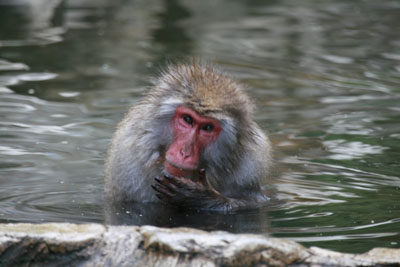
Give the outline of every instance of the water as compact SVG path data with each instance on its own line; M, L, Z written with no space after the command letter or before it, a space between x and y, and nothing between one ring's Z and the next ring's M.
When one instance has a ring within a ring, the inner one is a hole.
M278 237L287 237L309 246L313 245L345 252L363 252L373 247L400 247L400 39L398 32L400 5L398 1L283 0L279 1L158 1L55 0L27 1L0 0L0 222L103 222L119 224L144 223L167 226L191 226L209 230L220 229L236 232L256 232ZM256 115L257 122L269 133L275 148L275 165L266 189L272 200L265 208L228 214L169 211L160 216L157 205L121 207L110 212L103 200L103 163L106 149L115 126L130 106L135 103L150 84L150 80L166 62L199 56L219 65L247 86L258 107Z

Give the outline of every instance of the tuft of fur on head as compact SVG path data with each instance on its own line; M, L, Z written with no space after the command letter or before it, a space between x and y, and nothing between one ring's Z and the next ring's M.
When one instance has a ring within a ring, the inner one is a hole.
M189 65L184 64L173 66L169 66L162 74L157 83L156 90L150 93L150 96L153 95L157 98L161 96L167 96L179 98L184 103L202 115L208 115L211 113L222 113L239 118L244 121L252 116L253 104L244 92L242 86L213 66L195 62Z

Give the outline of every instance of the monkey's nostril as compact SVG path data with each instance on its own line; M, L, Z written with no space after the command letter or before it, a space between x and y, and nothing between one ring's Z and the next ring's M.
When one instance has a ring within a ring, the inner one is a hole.
M190 157L192 154L191 149L187 147L186 148L184 147L180 149L180 154L184 159Z

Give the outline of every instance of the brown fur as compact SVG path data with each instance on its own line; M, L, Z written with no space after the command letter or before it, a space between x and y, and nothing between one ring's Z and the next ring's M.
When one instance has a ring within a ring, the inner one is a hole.
M270 160L270 147L268 139L252 119L253 105L239 84L211 66L194 63L189 65L171 66L164 72L154 86L140 103L131 109L119 125L111 143L106 164L106 192L111 200L126 201L158 201L151 187L154 177L160 176L163 171L163 155L172 141L172 132L169 125L175 110L179 106L184 105L191 108L200 114L213 117L220 121L223 129L217 141L204 150L201 164L206 170L207 183L229 201L231 207L237 205L241 206L246 205L250 202L262 202L267 198L260 192L260 184L266 176ZM233 205L229 199L250 199L242 205L242 200ZM212 201L207 198L207 207L212 206ZM218 199L218 206L224 200Z

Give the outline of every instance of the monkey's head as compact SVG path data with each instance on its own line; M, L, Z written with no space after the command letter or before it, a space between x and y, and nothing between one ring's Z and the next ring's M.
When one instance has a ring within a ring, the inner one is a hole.
M234 170L243 153L247 149L241 144L243 139L255 134L252 126L253 122L251 118L253 106L239 84L211 67L195 64L171 67L162 75L155 88L149 94L147 100L153 105L157 105L157 111L158 121L162 120L168 129L163 131L169 141L165 148L165 158L163 164L166 171L174 176L190 176L203 168L208 172L221 174Z

